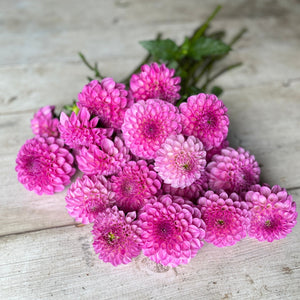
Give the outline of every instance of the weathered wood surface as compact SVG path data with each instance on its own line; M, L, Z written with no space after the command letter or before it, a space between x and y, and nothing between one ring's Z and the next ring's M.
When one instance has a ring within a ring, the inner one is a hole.
M1 0L0 5L0 157L0 184L1 188L0 217L2 224L0 228L0 299L215 299L300 299L300 274L299 265L300 229L298 224L286 239L269 244L246 239L234 246L222 250L206 244L190 264L172 269L156 265L141 255L131 264L115 268L100 261L93 252L91 243L90 226L77 227L64 208L64 192L51 196L38 196L25 190L18 182L14 171L16 154L25 140L32 137L29 125L33 113L42 105L55 104L59 107L72 101L85 83L89 72L78 59L77 52L81 51L93 61L98 61L104 74L120 79L136 66L145 53L137 41L152 38L159 32L180 41L211 12L218 2L193 0L87 1L17 1ZM222 1L224 7L214 23L214 29L227 29L230 37L245 25L250 30L230 55L229 61L243 61L245 65L221 77L218 82L226 89L222 98L229 109L231 124L229 136L233 146L242 146L250 150L262 165L262 180L287 187L300 208L300 56L299 1L228 1Z

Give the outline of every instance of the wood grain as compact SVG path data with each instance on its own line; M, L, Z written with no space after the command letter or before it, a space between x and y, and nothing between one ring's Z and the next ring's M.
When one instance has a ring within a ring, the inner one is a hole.
M66 213L64 199L66 191L52 196L39 196L29 192L18 182L14 169L17 152L26 139L31 138L30 119L39 107L50 104L57 105L58 109L75 99L86 82L86 75L92 75L78 59L77 52L81 51L92 61L98 61L102 72L119 80L129 73L142 58L145 52L137 41L154 38L158 31L179 42L210 14L220 1L224 7L213 23L213 30L226 29L228 33L227 41L242 27L247 27L248 31L220 67L233 62L243 61L244 65L218 79L217 83L225 88L222 98L228 108L231 122L229 137L232 147L242 146L250 150L262 166L262 181L287 187L300 208L300 55L300 29L299 24L300 6L297 0L282 1L178 0L140 0L92 1L26 0L15 1L1 0L0 5L0 174L1 199L0 204L0 286L0 299L237 299L300 299L300 261L299 257L300 239L300 229L298 224L286 239L270 243L261 243L248 238L234 246L221 249L206 244L190 264L172 269L155 264L142 255L137 258L129 265L114 267L99 260L94 253L92 246L91 226L76 227L74 220Z

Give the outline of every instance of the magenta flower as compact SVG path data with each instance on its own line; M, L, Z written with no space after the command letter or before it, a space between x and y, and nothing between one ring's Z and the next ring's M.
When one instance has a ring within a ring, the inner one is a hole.
M227 115L227 109L223 102L214 95L200 93L200 94L189 97L186 103L182 103L179 108L182 115L182 133L189 136L192 135L200 139L204 146L206 151L219 146L227 136L229 124L229 119Z
M229 142L228 140L224 140L218 147L214 147L210 149L210 150L206 152L206 158L207 162L210 162L211 161L213 156L216 154L221 154L221 150L225 148L229 147Z
M84 147L79 150L79 154L75 156L78 164L78 168L83 172L88 175L100 174L106 176L112 175L118 173L121 169L130 159L129 150L124 144L121 138L117 136L113 141L107 138L102 139L99 146L95 145L90 145L88 148Z
M70 184L70 178L75 172L73 165L74 159L72 155L65 149L63 140L52 137L43 137L37 136L34 138L26 141L24 145L21 148L17 156L16 163L17 164L15 169L18 175L18 179L28 190L33 191L40 195L44 193L47 194L51 194L62 191L66 185Z
M130 101L126 98L128 93L125 89L125 84L116 83L112 78L104 78L100 83L96 80L92 81L84 87L82 91L78 96L79 101L77 104L79 108L86 107L90 113L96 115L100 120L105 127L112 127L116 129L120 129L124 119L125 112L130 105Z
M189 136L186 140L183 135L170 135L165 141L157 152L155 160L155 169L166 184L170 184L172 187L179 188L184 188L190 185L201 177L201 174L203 174L206 163L206 158L205 160L206 153L203 148L201 141L193 136Z
M231 246L232 245L239 241L247 235L247 229L249 222L248 204L244 201L240 201L239 196L235 193L233 193L229 196L224 192L219 195L211 191L207 191L204 196L199 198L198 203L198 207L201 209L202 217L206 225L206 230L205 241L219 247Z
M228 147L221 150L221 155L214 155L211 162L207 166L208 175L209 179L209 186L213 191L218 192L224 191L227 193L235 192L240 193L249 189L250 186L259 182L260 170L258 163L256 161L254 156L244 149L240 147L236 150L232 148Z
M99 254L99 258L105 262L108 262L115 266L129 263L132 259L140 254L141 250L141 240L137 234L137 225L132 222L136 216L135 212L129 213L125 216L123 211L119 211L115 205L113 208L108 208L106 211L99 213L95 221L92 232L94 236L94 240L93 244L95 252Z
M65 198L67 203L66 207L70 216L76 219L76 222L80 222L84 224L92 223L97 216L99 212L103 212L107 208L112 206L114 194L111 190L110 183L106 180L104 176L94 176L88 177L87 175L83 175L81 178L77 178L75 182L71 185Z
M178 110L175 106L171 104L158 99L150 99L146 101L141 100L133 105L131 108L126 111L124 122L122 126L123 136L127 147L129 147L133 154L142 158L149 159L155 158L157 150L158 150L170 134L177 134L181 132L180 117Z
M173 77L175 73L175 69L168 69L163 63L160 67L157 63L153 63L150 65L146 65L146 64L141 67L141 74L132 74L130 81L130 88L132 95L136 101L141 100L155 99L159 99L164 100L173 104L180 99L180 94L178 93L181 88L180 85L181 77Z
M191 201L195 203L199 198L200 196L204 196L205 193L208 189L208 180L206 172L202 172L200 179L197 180L189 186L188 186L184 188L175 188L168 184L163 183L162 188L164 194L169 194L173 196L177 196L182 197Z
M69 147L74 148L80 148L83 146L87 147L93 144L98 145L100 144L101 140L112 135L114 129L110 128L96 128L98 123L99 119L96 117L90 120L90 114L85 107L80 110L77 116L73 111L70 118L63 112L61 113L60 118L59 130L61 134L61 137Z
M271 242L283 238L292 231L292 228L296 225L297 221L296 203L293 201L292 196L288 194L286 190L277 185L270 188L267 186L261 186L258 192L257 184L252 190L247 192L246 196L246 200L250 203L252 207L250 210L250 225L248 231L248 235L260 241L266 241Z
M47 137L53 136L54 137L58 137L59 135L58 127L59 121L58 119L54 117L54 114L55 106L46 106L41 108L34 114L33 120L32 118L31 122L31 126L33 134L36 135Z
M126 212L139 210L147 201L151 197L157 193L161 186L161 184L157 177L158 177L156 172L152 171L148 168L147 163L143 160L136 161L138 162L132 161L128 162L123 168L121 172L116 176L112 176L111 180L112 182L112 190L115 194L114 199L118 208Z
M141 229L141 237L143 241L143 253L152 260L163 265L175 267L181 264L186 264L196 255L198 251L203 245L203 239L205 235L205 224L201 218L201 214L198 208L194 207L192 203L181 198L168 195L164 195L147 203L141 210L137 222Z

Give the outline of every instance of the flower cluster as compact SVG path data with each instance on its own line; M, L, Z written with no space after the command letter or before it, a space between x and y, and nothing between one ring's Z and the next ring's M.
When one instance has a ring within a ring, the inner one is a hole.
M68 185L77 167L83 174L75 179L69 188L66 196L67 210L76 221L84 224L93 223L94 248L100 259L113 265L126 264L141 253L157 263L174 267L187 263L193 258L206 242L221 247L233 245L248 235L260 241L271 241L285 237L296 224L297 213L295 203L285 189L278 186L259 185L260 169L255 157L243 148L232 149L227 140L229 121L225 104L214 95L201 93L190 97L178 106L174 105L180 97L180 77L174 77L174 70L155 64L143 65L139 74L133 74L129 82L129 89L110 78L105 78L100 82L93 80L79 93L76 111L68 114L62 111L59 118L54 117L54 106L44 107L37 112L32 121L33 132L36 136L24 144L18 154L16 169L19 181L28 189L40 194L50 194L61 191Z

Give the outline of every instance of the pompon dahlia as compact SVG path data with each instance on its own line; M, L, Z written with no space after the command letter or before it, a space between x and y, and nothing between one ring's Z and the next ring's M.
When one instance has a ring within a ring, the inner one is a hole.
M163 183L162 188L164 194L169 194L173 196L177 196L182 197L191 201L195 203L199 198L200 196L204 196L205 193L208 189L208 180L206 172L202 172L200 179L197 180L189 186L185 188L175 188L173 187L169 184Z
M78 168L84 173L88 175L100 174L106 176L112 175L118 173L121 169L130 159L129 150L124 144L121 138L117 136L113 141L107 138L102 139L99 146L95 145L90 145L88 148L84 147L81 148L78 155L76 155L76 160L78 164Z
M186 138L182 134L178 135L172 135L168 137L157 152L156 155L154 168L165 182L175 188L184 188L190 185L201 177L201 174L203 174L206 163L206 158L205 160L206 153L203 148L201 141L193 136Z
M186 264L196 255L198 251L203 245L203 239L205 235L205 224L201 218L200 210L190 202L178 197L174 197L170 195L164 195L157 198L157 202L155 197L142 208L139 214L137 222L141 230L141 236L143 243L143 253L152 260L163 265L175 267L181 264Z
M116 176L112 176L111 180L112 184L112 190L115 194L114 200L119 209L123 210L124 212L135 211L139 210L147 201L151 197L156 194L161 187L161 183L158 178L157 173L149 169L147 163L143 160L138 160L137 162L133 161L128 162L123 168L121 172Z
M63 140L52 137L43 137L37 136L34 138L26 141L18 153L16 161L16 170L18 175L18 179L28 190L33 191L40 195L44 193L49 195L63 190L66 185L70 184L70 178L75 172L75 168L73 168L74 157L65 149Z
M239 241L247 235L247 229L249 222L248 204L244 201L240 201L239 196L235 193L233 193L229 196L224 192L219 195L211 191L207 191L204 196L199 198L198 203L198 207L201 209L202 217L206 225L206 230L205 241L219 247L231 246L232 245Z
M112 78L104 78L100 83L96 80L92 81L84 87L82 91L78 96L79 101L77 104L79 108L86 107L90 113L96 115L100 120L105 127L112 127L116 129L120 129L124 119L124 115L126 110L131 104L127 97L128 93L125 89L125 85L120 83L116 83Z
M54 117L54 114L55 106L46 106L41 108L34 114L33 120L32 118L31 123L31 128L34 135L37 135L47 137L53 136L54 137L58 137L59 135L58 127L59 121L58 119Z
M93 244L95 252L99 254L99 258L105 262L108 262L115 266L129 263L132 259L140 254L141 250L141 240L137 234L137 225L132 222L136 216L135 212L128 213L125 217L124 211L119 211L115 205L113 208L109 208L99 214L95 220L92 232L94 236L94 240Z
M271 242L283 238L292 231L292 228L296 225L297 221L296 203L293 201L292 196L288 194L286 190L277 185L270 188L267 186L261 186L258 192L258 187L257 185L250 191L248 191L245 198L253 206L250 210L250 225L248 231L248 235L253 238L255 238L260 241L266 241Z
M206 151L219 146L228 135L229 119L227 113L227 109L223 102L214 95L200 93L200 94L189 97L186 103L182 103L179 108L182 115L182 133L189 136L192 135L200 139L204 146Z
M209 182L209 186L213 191L218 192L224 191L227 193L235 192L239 194L240 193L249 189L250 186L259 182L260 170L258 163L256 161L254 156L244 149L240 147L236 150L232 148L228 147L221 150L221 154L219 155L217 154L213 156L212 161L208 164L206 169L208 173Z
M103 138L110 137L113 133L113 128L96 128L98 123L99 119L96 117L90 120L90 114L88 110L84 107L78 111L78 116L74 111L69 118L64 112L61 113L60 118L59 130L61 134L61 137L69 147L77 149L83 146L87 147L93 144L99 145Z
M145 64L141 68L141 74L132 74L130 81L130 90L135 100L159 99L164 100L173 104L180 99L180 94L178 93L181 88L180 85L181 77L173 77L175 73L175 69L168 69L163 63L160 67L157 63L153 63L150 65Z
M69 214L79 222L86 224L94 222L95 217L97 217L98 213L103 211L107 208L112 206L114 194L111 190L110 184L104 176L90 176L84 175L80 178L77 178L75 182L71 185L68 191L67 195L65 199L67 204L66 207Z
M180 116L178 110L174 105L158 99L150 99L146 101L141 100L133 105L131 108L126 111L123 125L122 126L123 136L126 144L130 149L134 155L147 159L151 159L155 158L157 150L161 147L162 144L170 134L177 134L181 132Z

